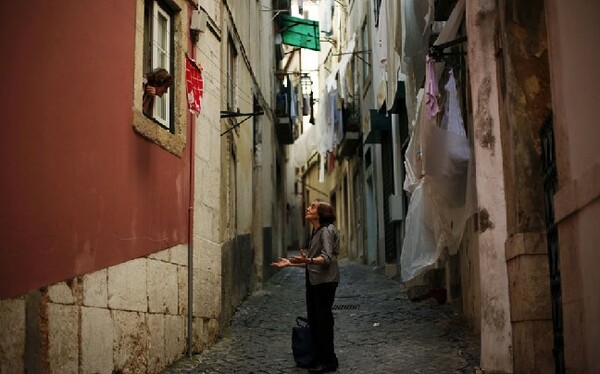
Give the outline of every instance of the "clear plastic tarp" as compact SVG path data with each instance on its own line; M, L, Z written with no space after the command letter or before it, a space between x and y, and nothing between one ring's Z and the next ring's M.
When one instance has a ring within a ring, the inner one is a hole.
M435 265L445 249L449 255L458 251L467 219L476 211L475 174L471 147L465 132L457 96L455 81L451 73L445 88L446 100L443 107L444 113L439 125L436 117L430 118L422 99L416 125L406 153L406 171L405 190L411 194L406 222L406 230L401 257L401 273L403 281L408 281Z

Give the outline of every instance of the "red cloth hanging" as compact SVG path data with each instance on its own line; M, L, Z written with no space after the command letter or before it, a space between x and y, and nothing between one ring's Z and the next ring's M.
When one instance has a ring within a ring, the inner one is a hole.
M186 87L187 95L188 107L191 113L198 115L201 109L201 102L203 94L203 87L202 68L193 60L190 57L186 56L186 75L187 89Z

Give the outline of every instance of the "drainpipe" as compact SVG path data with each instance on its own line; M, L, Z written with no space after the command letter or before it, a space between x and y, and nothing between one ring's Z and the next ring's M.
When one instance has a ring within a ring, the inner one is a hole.
M195 157L195 145L194 141L195 135L195 120L194 115L190 113L188 115L190 119L190 167L189 193L188 224L188 301L187 310L188 314L187 323L187 353L190 358L192 356L193 338L192 340L193 307L193 247L194 199Z
M195 168L195 115L188 112L188 117L190 126L189 137L190 150L189 157L189 192L188 225L188 297L187 310L188 314L187 319L187 355L191 358L193 351L193 294L193 239L194 217L194 202ZM195 60L196 45L197 39L194 37L191 47L191 57Z

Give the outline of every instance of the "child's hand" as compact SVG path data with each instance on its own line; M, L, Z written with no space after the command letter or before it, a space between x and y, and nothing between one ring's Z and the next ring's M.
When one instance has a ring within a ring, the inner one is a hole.
M155 96L156 94L156 88L153 86L147 85L145 89L146 94L150 95L151 96Z

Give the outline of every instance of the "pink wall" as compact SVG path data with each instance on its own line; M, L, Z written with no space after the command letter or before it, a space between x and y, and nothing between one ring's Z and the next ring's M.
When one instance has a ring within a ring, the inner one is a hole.
M3 20L0 24L0 75L3 88L0 92L2 131L0 139L0 210L0 298L13 297L33 289L119 263L187 241L189 185L189 146L181 159L135 134L132 127L135 0L97 1L8 1L2 6Z
M600 213L600 156L598 149L600 138L600 110L599 99L600 75L597 67L600 56L597 39L599 29L596 17L600 11L600 1L575 0L571 1L546 0L547 12L552 85L554 120L559 190L555 197L555 212L559 230L565 355L567 372L600 372L600 362L596 356L600 345L600 325L597 318L600 314L600 294L597 289L600 282L600 252L597 245L600 240L598 220Z
M597 36L600 31L597 21L597 17L600 10L600 2L580 0L564 1L551 0L547 2L551 57L551 63L553 71L552 80L554 101L553 105L557 121L562 121L569 130L564 141L568 143L569 153L565 160L562 177L576 178L587 170L594 160L598 160L598 124L600 116L599 94L600 78L598 71L598 63L599 55Z

